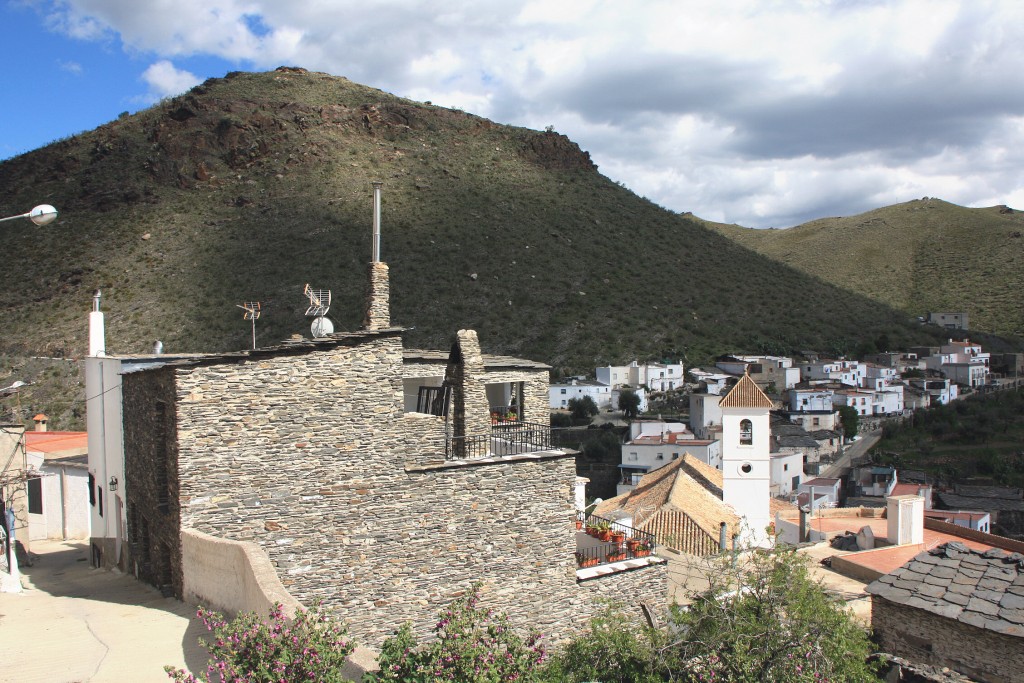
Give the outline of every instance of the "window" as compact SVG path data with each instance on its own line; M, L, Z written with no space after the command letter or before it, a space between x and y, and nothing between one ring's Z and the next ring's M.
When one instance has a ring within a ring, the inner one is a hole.
M91 506L95 507L96 503L96 495L95 478L93 474L89 472L88 477L88 486L89 502Z
M745 419L740 422L740 445L752 445L752 421Z
M783 469L785 470L783 471L788 471L788 464L784 464Z
M637 461L638 457L636 452L630 452L628 458L631 461Z
M103 490L101 486L96 486L97 497L97 501L98 513L101 518L103 515Z
M42 484L42 479L39 477L30 477L27 481L28 512L31 514L43 514Z
M662 453L657 453L656 460L664 460L664 454Z
M677 460L679 457L679 452L678 454L677 452L672 454L672 460Z
M819 426L820 424L820 418L815 417L814 419L813 417L813 425L815 426Z
M561 394L564 395L568 392L567 391L565 388L562 388L560 391Z

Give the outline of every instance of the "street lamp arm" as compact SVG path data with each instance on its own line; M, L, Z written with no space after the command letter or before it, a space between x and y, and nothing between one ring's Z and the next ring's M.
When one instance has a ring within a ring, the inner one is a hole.
M43 226L48 224L57 218L58 212L53 206L44 204L36 206L29 212L14 216L4 218L0 218L0 222L2 222L24 218L29 218L36 226Z

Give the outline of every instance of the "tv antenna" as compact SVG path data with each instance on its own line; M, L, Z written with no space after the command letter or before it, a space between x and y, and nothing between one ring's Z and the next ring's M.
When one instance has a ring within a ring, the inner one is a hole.
M255 302L245 302L242 304L237 304L236 306L244 310L243 319L248 320L252 322L252 339L253 349L256 350L256 338L255 321L261 316L261 303L257 301Z
M326 336L334 332L334 325L326 316L331 303L331 291L312 289L309 284L305 284L304 293L309 298L309 304L305 316L314 318L311 327L311 332L314 338Z

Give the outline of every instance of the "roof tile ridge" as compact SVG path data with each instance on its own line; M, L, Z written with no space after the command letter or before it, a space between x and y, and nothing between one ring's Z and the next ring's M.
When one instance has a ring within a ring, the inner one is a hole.
M724 495L722 489L713 483L684 457L680 459L681 467L698 483L710 493L720 500L722 500Z

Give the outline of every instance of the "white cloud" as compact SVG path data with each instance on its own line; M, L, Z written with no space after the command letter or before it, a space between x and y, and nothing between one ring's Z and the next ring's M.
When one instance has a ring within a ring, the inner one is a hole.
M73 61L58 60L57 65L61 70L74 75L79 75L83 73L83 68L80 63Z
M170 62L166 60L161 60L149 66L142 74L142 78L148 85L151 93L158 99L179 94L191 88L200 83L202 79L187 71L178 69Z
M349 0L188 0L141 2L118 0L51 0L50 25L79 39L109 41L116 36L130 52L163 60L212 55L251 69L289 64L332 73L405 96L464 109L502 122L541 128L549 124L581 144L608 175L669 208L756 226L785 225L819 215L836 215L929 194L965 204L1024 197L1024 171L1016 153L1024 110L1024 46L1015 29L1024 24L1024 4L986 0L895 0L888 2L721 0L715 3L679 0L632 2L509 0L412 4L398 0L366 3ZM160 60L143 76L156 94L174 94L201 80Z

